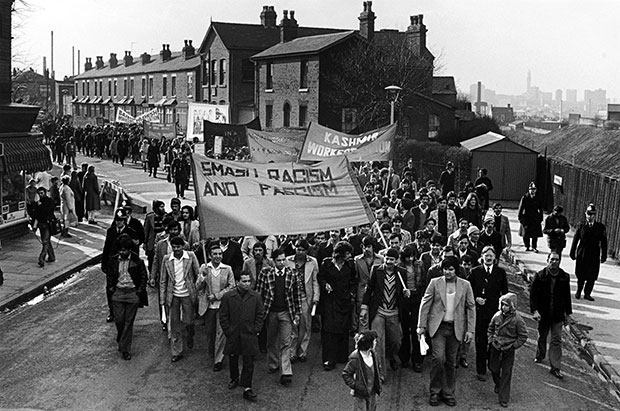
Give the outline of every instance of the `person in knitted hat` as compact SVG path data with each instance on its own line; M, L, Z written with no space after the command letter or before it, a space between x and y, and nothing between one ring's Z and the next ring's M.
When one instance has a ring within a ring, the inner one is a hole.
M489 355L488 366L495 384L495 391L498 395L499 402L502 407L507 407L510 397L512 371L514 362L515 350L523 345L527 340L528 335L526 325L523 319L517 312L517 296L513 293L508 293L499 298L499 310L493 317L488 327Z
M372 330L363 330L355 336L356 348L349 356L349 360L342 372L342 377L345 383L351 390L351 394L354 398L354 409L372 411L376 410L376 396L381 393L381 378L379 378L379 370L377 358L374 349L377 343L378 336L376 331Z

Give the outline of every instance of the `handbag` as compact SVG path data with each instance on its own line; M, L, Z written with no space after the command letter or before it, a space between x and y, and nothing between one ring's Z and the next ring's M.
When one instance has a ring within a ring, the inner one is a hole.
M61 233L62 229L61 223L59 219L54 216L49 222L50 232L51 235L56 235L60 233Z

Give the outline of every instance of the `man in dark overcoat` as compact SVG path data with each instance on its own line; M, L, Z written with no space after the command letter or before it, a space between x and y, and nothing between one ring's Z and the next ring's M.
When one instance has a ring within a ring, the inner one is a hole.
M576 260L575 271L578 280L575 298L580 299L582 290L584 291L584 299L591 301L595 301L591 294L595 282L598 278L600 268L600 264L605 262L607 258L607 243L606 228L602 223L595 221L596 211L594 204L589 204L586 210L585 217L585 221L580 224L575 233L570 252L571 259Z
M245 388L243 398L250 401L256 401L256 395L252 389L252 381L254 365L254 358L259 352L258 340L257 336L261 329L264 317L264 308L260 294L251 289L251 278L249 273L242 273L235 289L228 292L222 297L219 313L220 323L226 338L225 354L229 356L230 368L230 380L228 388L233 390L238 384ZM238 364L239 356L242 356L243 366L240 379Z

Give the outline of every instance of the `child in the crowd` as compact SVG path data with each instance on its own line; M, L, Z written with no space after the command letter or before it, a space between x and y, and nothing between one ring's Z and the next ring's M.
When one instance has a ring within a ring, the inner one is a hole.
M356 348L349 356L349 360L342 372L342 377L347 386L351 389L351 393L354 398L354 410L364 411L376 411L376 396L380 394L381 390L381 383L377 359L374 350L377 338L377 333L373 330L366 330L359 333L355 336Z
M527 339L527 331L525 322L521 316L516 312L517 296L513 293L508 293L500 297L499 304L499 310L492 318L488 328L489 354L488 367L491 372L493 380L495 384L495 391L498 395L499 402L502 407L507 407L510 397L510 389L515 350L523 345Z

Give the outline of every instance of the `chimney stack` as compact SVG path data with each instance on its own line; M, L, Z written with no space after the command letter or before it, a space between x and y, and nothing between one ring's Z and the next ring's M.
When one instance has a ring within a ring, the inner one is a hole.
M289 18L287 9L283 11L284 16L280 24L280 37L281 43L287 42L297 38L298 32L298 24L294 17L294 11L290 11L290 18Z
M274 6L263 6L263 9L260 15L261 23L263 27L268 28L275 28L277 24L277 15L274 9Z
M192 44L192 40L184 40L185 45L182 50L185 59L192 58L195 54L195 49Z
M413 52L418 56L424 56L426 49L426 34L427 30L426 27L423 23L423 14L414 16L410 16L410 20L411 24L408 28L406 33L409 44Z
M124 64L126 67L132 65L133 63L133 58L131 55L131 51L125 51L124 62Z
M150 63L151 59L151 55L146 52L145 52L139 57L141 57L141 61L142 65L144 65Z
M373 40L375 27L375 24L374 24L376 17L372 9L372 1L364 1L363 5L364 9L358 18L360 22L359 25L359 29L360 35L368 40L369 42Z
M96 56L96 60L97 59L95 64L97 69L100 69L104 67L104 65L103 56Z
M162 44L162 49L159 53L162 61L167 61L171 59L171 55L170 46L169 44Z
M118 65L118 61L116 53L110 53L109 66L111 68L116 68Z
M92 63L92 59L90 57L86 57L88 58L85 58L84 70L85 72L91 70L93 67Z

